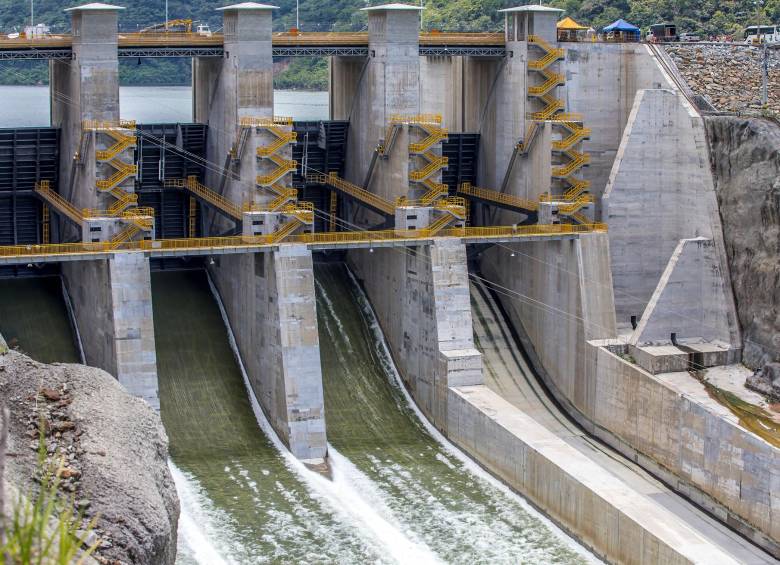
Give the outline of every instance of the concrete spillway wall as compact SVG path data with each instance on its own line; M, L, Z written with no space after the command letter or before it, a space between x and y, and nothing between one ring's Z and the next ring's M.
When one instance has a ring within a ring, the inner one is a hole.
M481 354L474 348L465 246L454 238L411 250L382 249L351 252L349 260L369 295L403 379L419 407L437 428L485 467L520 492L586 545L611 562L638 563L733 563L731 559L706 542L671 513L637 493L611 475L603 473L597 465L486 387L482 381ZM578 241L531 244L554 247L575 264L588 262L594 270L609 263L604 236ZM608 302L600 303L597 297L585 300L589 317L609 317ZM571 301L576 304L577 280L575 273L571 288ZM569 338L584 345L582 333ZM608 297L608 290L600 296Z

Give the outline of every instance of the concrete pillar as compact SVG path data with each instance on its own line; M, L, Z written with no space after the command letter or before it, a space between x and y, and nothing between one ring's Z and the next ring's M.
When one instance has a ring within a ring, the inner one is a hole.
M105 260L63 263L63 273L82 341L87 364L103 369L116 377L129 392L144 399L154 408L159 410L159 402L155 345L151 295L149 259L141 253L117 253Z
M99 194L95 187L96 170L94 141L90 138L82 145L82 121L87 120L103 120L115 122L120 119L118 57L117 46L118 12L125 8L104 4L94 3L65 10L71 15L73 60L54 60L50 61L51 125L61 128L60 175L60 192L78 208L104 208L102 200L108 198ZM82 151L82 166L74 167L74 155Z
M449 387L483 384L481 356L474 346L465 244L456 238L440 238L432 245L403 250L390 248L349 252L349 260L365 287L401 374L420 408L437 427L445 429L447 415L447 391Z
M218 257L212 271L235 336L253 391L274 429L296 457L309 461L323 460L327 452L324 409L312 257L310 251L303 245L282 244L275 252L224 256Z
M350 105L352 109L346 166L346 177L352 182L362 184L369 166L374 148L384 135L391 116L395 114L414 115L420 113L419 13L422 8L398 4L389 4L362 9L368 13L369 43L369 62L363 78L358 86L354 103ZM389 158L378 164L369 190L389 200L408 195L408 131L402 131L398 136Z
M193 58L193 108L195 121L209 125L209 134L207 144L207 158L210 162L224 164L229 153L238 140L239 122L241 117L273 118L272 11L277 7L253 2L247 2L217 9L223 13L224 37L224 54L222 59ZM239 203L250 199L254 193L255 162L254 143L247 143L242 158L242 177L240 182L228 183L224 195L234 202ZM210 169L206 175L206 185L213 189L219 188L221 181L221 173ZM247 169L244 165L244 161L251 166Z

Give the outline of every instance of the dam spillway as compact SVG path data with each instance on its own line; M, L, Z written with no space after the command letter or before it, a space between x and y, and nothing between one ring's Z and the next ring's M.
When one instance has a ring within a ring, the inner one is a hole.
M354 562L417 559L447 562L472 562L484 557L495 563L512 563L522 560L550 563L581 563L590 560L573 543L516 496L476 472L429 434L392 377L392 361L387 358L364 299L342 264L317 265L317 288L320 313L327 414L331 417L332 482L294 462L260 429L204 271L159 272L152 275L155 312L157 341L161 381L161 412L171 441L171 456L182 499L183 510L180 545L181 563L203 563L204 555L219 555L227 564L265 561ZM333 506L341 502L355 505L348 513Z
M81 359L67 306L61 278L57 276L0 279L0 333L11 346L16 347L37 361L45 363L59 362L66 363L80 363Z

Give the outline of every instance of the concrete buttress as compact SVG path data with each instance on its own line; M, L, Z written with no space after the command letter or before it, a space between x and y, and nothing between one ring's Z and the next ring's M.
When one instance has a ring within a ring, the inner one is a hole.
M83 344L87 364L103 369L115 376L130 393L142 398L159 411L159 401L149 259L140 253L117 253L106 260L64 263L62 269Z
M312 259L311 252L302 245L283 244L274 252L220 257L211 270L218 288L254 393L275 431L296 457L305 460L321 460L327 453L323 395Z

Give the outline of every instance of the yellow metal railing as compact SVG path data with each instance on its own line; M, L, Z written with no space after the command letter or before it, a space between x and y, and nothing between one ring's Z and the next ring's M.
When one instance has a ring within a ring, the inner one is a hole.
M287 174L297 169L297 161L293 160L279 159L279 161L272 159L278 166L278 167L266 175L258 175L256 178L256 184L266 187L274 184Z
M539 112L533 112L530 116L533 120L542 121L551 120L558 111L564 108L563 100L555 99L550 101L544 100L547 106Z
M425 153L424 155L429 162L421 169L412 171L409 174L409 179L414 182L419 182L434 174L441 169L448 165L448 157L441 157Z
M167 188L178 188L188 190L213 206L217 208L236 220L241 220L242 216L240 207L231 201L199 182L195 176L190 176L185 179L166 179L163 185Z
M570 135L560 140L554 141L552 143L552 148L557 151L565 151L569 149L586 138L590 136L592 129L584 127L580 127L578 128L570 129Z
M112 189L128 178L137 175L137 165L133 164L129 164L117 159L108 162L112 167L116 169L116 172L106 179L99 179L95 182L98 189L104 191Z
M565 204L560 205L558 208L559 213L567 215L570 215L574 213L591 204L593 201L592 195L584 194L579 197L573 201Z
M546 95L552 90L557 87L565 84L565 74L546 71L540 71L546 80L539 85L529 86L527 90L528 94L537 97Z
M591 223L591 220L581 212L575 212L571 214L568 216L579 224L587 224Z
M233 249L250 251L265 246L271 247L273 243L270 236L230 236L226 237L214 237L128 241L116 246L108 242L4 246L0 247L0 258L22 260L29 258L66 255L75 257L115 251L119 248L126 251L144 251L151 254L162 253L200 251ZM605 223L585 223L580 225L572 224L551 224L547 225L475 227L444 229L438 235L448 237L463 237L473 241L546 236L553 237L576 234L608 231ZM417 241L431 239L425 230L382 230L357 232L323 232L288 236L287 241L304 244L340 246L344 244L365 243L388 241Z
M539 203L534 201L503 193L488 189L473 186L469 183L462 183L458 188L458 192L467 196L471 196L520 210L524 212L534 212L539 210Z
M547 53L552 52L555 48L549 43L541 37L537 35L528 35L528 43L536 45Z
M565 165L553 167L552 171L553 177L564 178L569 176L573 173L590 162L590 155L586 153L581 153L573 151L568 151L564 154L571 160L567 163Z
M282 130L278 130L278 128L266 128L277 136L277 139L272 143L268 145L257 147L257 157L267 157L275 153L283 147L297 141L297 133L293 131L287 132Z
M42 209L42 244L50 244L50 216L49 207L47 204L43 204Z
M435 235L448 225L453 221L453 217L445 214L440 217L435 221L427 226L425 229L427 233L431 235Z
M280 229L270 234L269 241L271 243L276 243L282 240L293 232L297 228L302 225L300 220L298 218L294 218L282 225Z
M288 116L275 116L271 118L255 117L245 117L247 116L239 118L239 123L240 127L258 127L269 128L280 125L289 126L293 125L293 118Z
M388 215L394 215L395 207L392 203L360 187L340 178L334 172L328 175L320 174L307 175L307 182L327 185L337 189L357 199Z
M426 130L429 135L420 142L409 144L409 151L412 153L422 153L429 150L434 145L448 138L448 130L445 128L433 127Z
M420 182L430 191L448 191L448 186L442 183L438 183L429 178L428 178Z
M390 118L390 124L402 124L424 126L440 126L443 120L443 116L440 114L421 114L411 115L393 114Z
M540 59L528 61L528 69L538 71L544 70L553 63L564 58L566 53L565 49L559 48L552 48Z
M46 180L36 183L34 190L39 195L50 205L56 210L81 226L84 221L84 217L81 211L57 193L51 190L51 186L49 181Z
M125 228L113 236L108 243L109 249L116 249L124 243L132 239L142 229L138 226L133 224L128 224Z
M338 193L335 191L331 191L330 195L329 218L329 224L328 229L332 232L336 230L336 222L338 210Z
M82 131L110 131L119 129L136 130L136 120L118 120L114 121L106 120L84 120L82 123Z
M188 236L193 239L196 235L197 219L197 202L195 196L190 196L189 199L188 229Z

